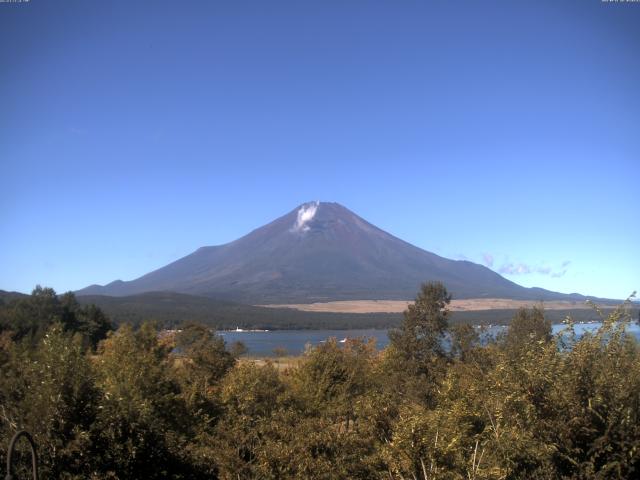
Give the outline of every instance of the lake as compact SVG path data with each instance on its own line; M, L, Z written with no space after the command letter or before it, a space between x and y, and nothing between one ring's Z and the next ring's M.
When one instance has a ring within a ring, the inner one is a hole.
M249 331L238 332L234 331L221 331L216 333L222 336L228 345L236 341L242 341L248 349L248 356L262 357L274 355L273 351L277 348L284 348L288 355L298 355L303 353L307 344L314 346L323 342L332 337L341 340L347 338L367 337L376 339L376 347L383 349L389 342L386 330L361 329L353 330L293 330L257 331L253 332ZM575 324L575 330L578 335L598 329L601 323L590 323L588 324ZM640 326L635 322L628 326L628 330L640 341ZM495 326L487 330L487 334L495 334L505 327ZM565 328L565 324L552 325L554 334Z

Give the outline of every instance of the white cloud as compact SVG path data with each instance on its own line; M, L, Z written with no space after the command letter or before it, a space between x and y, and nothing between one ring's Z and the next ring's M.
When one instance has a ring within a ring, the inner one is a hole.
M491 268L493 266L494 262L494 256L489 253L484 253L483 255L483 259L484 263L486 266Z
M571 262L569 261L564 261L561 266L559 271L551 273L551 277L554 278L559 278L563 276L567 273L568 267L569 266Z
M524 274L528 274L532 272L531 268L527 265L522 263L516 264L510 263L506 263L499 269L499 273L504 274L515 275Z
M298 210L297 215L297 219L295 223L292 228L292 231L297 232L306 232L311 228L306 224L313 219L316 213L319 206L319 201L315 201L304 205Z
M571 262L569 261L564 261L558 269L547 266L532 266L522 263L515 264L510 262L503 264L498 271L500 274L515 275L522 275L536 273L542 275L547 275L553 278L559 278L565 275Z

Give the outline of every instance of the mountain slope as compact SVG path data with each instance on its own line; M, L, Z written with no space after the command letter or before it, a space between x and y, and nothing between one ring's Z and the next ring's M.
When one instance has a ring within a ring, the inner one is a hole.
M132 281L117 281L104 286L93 285L76 293L80 295L103 295L122 296L154 291L169 291L251 303L277 303L359 299L413 299L422 281L441 280L456 298L500 298L546 300L557 299L583 299L578 295L569 296L540 289L527 289L504 278L486 267L467 261L450 260L416 247L376 227L337 203L307 203L266 225L233 242L219 246L202 247L190 255Z

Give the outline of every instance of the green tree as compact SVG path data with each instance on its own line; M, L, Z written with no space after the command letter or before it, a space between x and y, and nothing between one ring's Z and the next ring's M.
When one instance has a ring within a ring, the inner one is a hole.
M389 384L393 390L405 392L410 396L420 397L423 401L431 402L438 380L442 377L448 358L444 345L448 328L449 313L447 308L451 298L443 284L439 282L430 282L422 285L414 303L409 305L404 314L404 319L400 328L389 332L390 345L385 356L385 363L390 377Z
M207 327L197 324L187 324L175 337L177 354L174 363L174 375L181 388L181 395L185 402L189 417L188 421L192 426L192 431L187 448L190 456L203 471L211 473L215 471L211 466L213 460L211 448L214 428L222 412L222 408L219 393L221 380L236 363L236 357L226 349L224 340L220 336L216 335Z
M55 322L59 322L64 324L66 319L63 319L63 309L54 290L50 288L44 288L39 285L34 289L29 297L21 298L11 301L6 308L3 330L8 330L12 332L14 339L19 340L23 338L28 338L35 344L44 334L49 327Z
M504 347L515 352L525 349L540 342L546 343L552 340L552 326L550 321L545 318L544 311L541 305L530 309L520 308L508 326L506 334L503 338Z
M137 332L126 324L103 342L96 364L98 383L102 393L96 427L100 433L101 464L109 467L110 473L118 478L181 478L190 470L184 448L189 425L184 404L181 398L178 384L172 379L171 370L170 347L159 342L157 331L152 324L146 323Z
M183 359L184 370L182 373L189 384L197 388L202 394L206 395L209 388L217 383L234 365L236 361L236 357L226 349L224 339L212 332L210 328L200 324L191 323L184 326L175 338L175 344Z
M326 415L333 420L339 423L348 430L355 417L355 406L358 400L370 387L372 380L371 370L373 366L373 359L376 355L375 344L371 341L366 341L362 339L348 339L341 348L334 337L307 352L303 360L291 374L292 383L296 397L302 401L302 407L311 415Z
M473 326L468 324L459 324L450 328L451 340L451 355L458 358L462 361L466 361L471 360L479 345L480 339L479 334Z
M281 408L285 387L273 365L269 363L264 366L258 366L253 363L241 363L228 373L223 381L220 396L225 412L215 430L215 456L219 469L220 479L259 478L257 471L258 458L265 442L264 431L271 423L274 412Z
M448 327L448 319L449 313L447 307L450 302L451 298L443 284L439 282L430 282L422 285L420 291L413 304L410 304L404 314L404 320L400 328L390 332L391 345L406 359L416 364L419 369L425 369L433 357L445 357L443 343Z
M59 323L65 331L82 334L85 345L94 349L99 341L105 338L107 334L113 327L109 319L99 308L94 305L81 306L71 291L59 297L52 288L44 288L38 285L28 297L16 299L0 309L0 330L12 332L14 340L28 339L35 345L52 324Z
M96 452L95 433L92 427L97 415L99 394L95 387L93 373L81 343L65 332L60 324L54 324L46 332L35 348L31 348L28 342L12 346L9 361L2 365L2 384L0 402L2 406L2 449L7 445L10 437L16 430L25 429L32 434L38 446L41 472L46 478L88 478L92 471L92 453Z

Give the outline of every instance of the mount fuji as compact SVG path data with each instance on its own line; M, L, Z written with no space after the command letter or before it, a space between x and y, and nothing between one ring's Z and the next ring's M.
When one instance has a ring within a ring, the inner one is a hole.
M380 229L338 203L310 202L301 205L288 213L232 242L217 246L206 246L165 266L131 281L118 280L103 286L92 285L75 293L79 295L127 296L148 292L166 291L254 304L285 303L305 303L341 300L407 300L413 298L424 281L442 281L455 298L498 298L524 300L583 300L588 297L576 294L562 294L538 288L526 288L508 280L486 267L469 261L447 259L412 245Z

